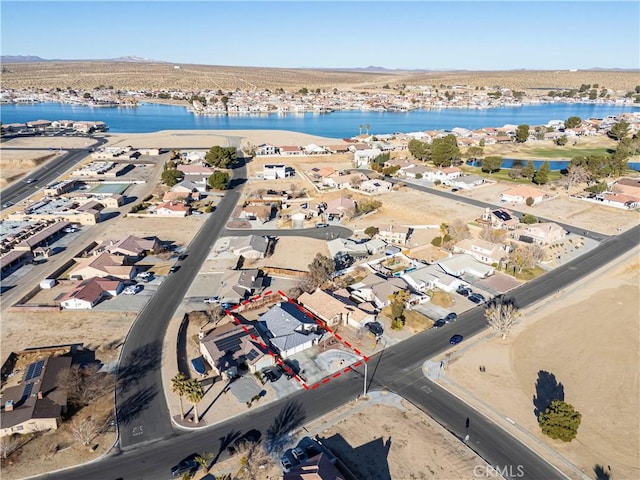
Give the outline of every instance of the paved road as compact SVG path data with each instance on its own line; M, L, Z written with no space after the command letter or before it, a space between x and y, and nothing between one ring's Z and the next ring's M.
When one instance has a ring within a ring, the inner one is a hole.
M106 138L96 137L87 137L87 141L92 143L85 148L78 149L76 148L66 149L64 153L31 173L29 177L36 179L36 181L30 184L20 181L9 186L2 191L2 204L9 202L16 204L32 195L37 190L55 181L68 170L87 157L91 148L97 148L108 141ZM0 150L11 150L14 148L1 147Z
M205 260L211 247L222 233L225 224L240 197L240 191L246 179L246 167L242 161L234 170L231 187L212 214L189 245L187 258L177 264L181 266L178 271L169 275L134 323L125 341L121 355L116 394L116 408L119 427L121 448L127 448L139 443L161 439L174 434L164 393L162 389L161 366L161 358L162 346L168 322L186 294L192 280Z
M348 228L340 226L331 226L323 228L314 228L296 229L285 230L271 229L226 229L223 236L246 236L250 235L273 236L281 237L284 236L298 236L325 240L329 240L339 238L348 238L353 235L353 231Z

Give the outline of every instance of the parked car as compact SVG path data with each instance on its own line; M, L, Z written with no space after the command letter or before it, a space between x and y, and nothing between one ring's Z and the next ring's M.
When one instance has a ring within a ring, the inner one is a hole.
M463 336L458 334L454 335L450 338L450 344L455 345L459 343L463 340Z
M446 319L439 319L434 323L433 327L435 328L439 328L444 326L448 323L444 320Z
M204 299L204 303L207 304L216 304L220 302L220 300L218 296L213 296L215 297L209 297Z
M485 300L484 296L478 293L474 293L470 295L469 295L468 299L473 302L477 304L483 303L486 301Z
M458 290L457 288L456 293L466 297L473 293L471 289L467 287L458 287Z
M30 184L35 182L37 180L34 178L29 178L25 180L25 183Z
M325 223L319 223L314 227L319 228L324 228L329 227L329 224Z
M292 449L292 454L295 459L302 463L306 458L306 456L304 452L300 447L297 447Z
M288 457L284 456L282 456L280 460L280 463L283 469L284 473L288 473L292 467L292 463Z
M14 205L12 202L7 202L2 205L2 208L8 208Z
M377 337L382 335L383 333L383 328L382 326L379 322L375 321L374 322L370 322L366 324L367 329Z
M176 477L188 473L195 471L197 469L198 465L194 458L190 458L182 461L173 467L172 466L171 472L172 476Z
M272 369L268 368L269 369L266 369L262 372L265 378L269 381L273 382L277 381L279 377L278 376L276 372Z
M143 278L149 278L153 275L151 274L153 273L146 271L142 272L139 272L136 276L136 277Z
M452 322L457 320L457 314L453 312L448 313L444 319L447 323Z
M130 295L134 295L140 292L143 288L143 286L139 284L138 284L126 287L123 291L124 294Z
M180 266L178 265L174 265L169 269L169 273L173 273L177 272L180 268Z

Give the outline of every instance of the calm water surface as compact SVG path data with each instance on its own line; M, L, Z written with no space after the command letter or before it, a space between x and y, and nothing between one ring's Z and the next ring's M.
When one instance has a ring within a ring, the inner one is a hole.
M219 116L209 115L194 115L184 107L153 104L146 104L131 108L95 108L56 103L40 103L23 105L7 104L0 107L0 120L4 123L22 123L38 119L53 120L93 120L106 122L112 133L144 133L165 130L286 130L333 138L351 137L360 133L359 125L370 126L370 134L381 134L448 129L459 127L470 129L485 127L501 127L507 124L523 124L536 125L545 124L551 120L565 120L572 115L584 118L601 118L626 112L640 112L640 107L611 105L575 104L555 104L487 109L457 109L423 110L408 112L383 112L343 111L326 114L274 114Z

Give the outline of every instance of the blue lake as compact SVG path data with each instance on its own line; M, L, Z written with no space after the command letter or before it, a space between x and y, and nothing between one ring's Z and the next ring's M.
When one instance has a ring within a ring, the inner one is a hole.
M106 122L112 133L144 133L165 130L286 130L333 138L351 137L360 133L359 125L370 125L370 134L387 134L397 132L412 132L428 130L446 130L458 127L472 129L484 127L501 127L507 124L523 124L536 125L545 124L551 120L565 120L572 115L584 118L601 118L626 112L640 112L640 107L613 105L575 104L555 104L487 109L447 109L400 112L340 111L327 114L274 114L219 116L194 115L184 107L153 104L146 104L132 108L95 108L56 103L39 103L35 104L8 104L0 106L0 120L4 123L22 123L38 119L55 120L98 120Z

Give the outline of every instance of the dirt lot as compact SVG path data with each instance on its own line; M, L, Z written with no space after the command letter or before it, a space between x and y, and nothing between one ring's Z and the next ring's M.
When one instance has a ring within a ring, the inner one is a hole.
M611 466L613 479L636 479L640 470L640 427L637 420L640 407L640 387L639 303L640 262L637 249L623 260L599 273L525 313L524 320L505 341L495 337L468 347L464 355L449 364L447 375L465 389L488 404L501 415L512 419L537 439L567 458L580 469L593 477L593 470L596 465ZM575 406L583 416L577 439L569 444L551 440L541 434L534 413L532 398L537 395L536 383L541 371L549 372L563 385L565 400ZM478 373L479 364L485 365L486 373Z

